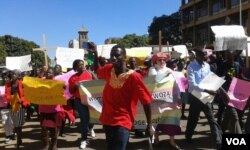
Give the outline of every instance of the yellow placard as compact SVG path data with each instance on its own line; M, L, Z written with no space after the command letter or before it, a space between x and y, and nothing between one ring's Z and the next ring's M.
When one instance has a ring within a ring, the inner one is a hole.
M32 77L24 77L23 82L24 90L24 94L26 98L30 103L46 105L56 105L60 104L62 105L66 105L66 99L64 96L64 90L63 85L64 87L64 82L60 81L44 79Z
M126 48L127 61L128 61L130 57L136 57L137 59L137 66L142 67L144 67L144 60L146 57L151 55L152 47L134 47L136 48L132 48L130 49Z

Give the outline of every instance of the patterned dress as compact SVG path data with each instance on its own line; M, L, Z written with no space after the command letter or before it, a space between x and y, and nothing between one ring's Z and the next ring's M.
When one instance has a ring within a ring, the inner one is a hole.
M179 88L174 77L171 72L172 72L172 70L166 67L159 69L154 68L156 67L151 67L149 71L149 75L156 75L156 79L158 75L159 76L162 76L160 77L166 76L164 80L166 80L163 82L170 82L170 81L174 83L172 95L170 97L174 98L172 103L167 102L163 102L161 106L159 107L163 108L164 111L162 113L161 118L156 128L156 131L161 131L161 132L170 136L172 136L177 135L181 133L180 123L181 111L181 106L179 106L178 100L180 100L180 93ZM157 78L156 81L157 83Z

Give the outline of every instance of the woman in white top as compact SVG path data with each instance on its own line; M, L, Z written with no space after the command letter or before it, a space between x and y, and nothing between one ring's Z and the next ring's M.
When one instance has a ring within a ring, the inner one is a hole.
M165 109L166 108L168 109L164 111L161 116L162 116L158 124L157 125L156 130L154 135L155 137L154 144L159 144L159 136L160 132L161 132L170 136L170 138L169 145L171 149L179 149L175 142L174 136L179 134L181 133L180 122L180 118L181 114L180 109L180 92L178 86L174 77L172 73L173 71L169 68L166 67L166 62L170 60L170 56L162 52L155 53L152 58L153 64L153 65L149 70L149 75L156 75L156 83L165 80L164 82L169 82L169 81L173 83L173 89L166 89L166 91L171 91L168 93L170 93L169 97L172 98L172 102L166 102L166 101L162 103Z

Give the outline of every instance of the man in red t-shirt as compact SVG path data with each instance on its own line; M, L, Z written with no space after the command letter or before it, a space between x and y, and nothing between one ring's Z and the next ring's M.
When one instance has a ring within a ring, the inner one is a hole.
M85 149L87 145L87 136L89 129L93 128L93 124L89 124L89 111L88 106L85 105L81 103L79 91L79 82L84 81L92 80L92 77L90 73L85 69L83 60L77 59L73 62L73 68L76 73L77 74L72 75L69 80L68 82L69 84L69 91L74 97L74 103L75 107L78 112L80 119L80 126L81 138L80 149Z
M144 84L141 75L134 71L126 69L126 52L124 47L118 45L113 47L110 54L110 58L111 64L108 64L102 67L99 67L96 47L92 42L90 52L92 52L95 57L95 69L97 74L100 79L106 80L106 84L103 91L103 105L102 112L99 120L103 123L105 130L107 145L107 150L125 150L129 137L129 132L132 128L136 113L136 107L139 100L143 105L148 124L147 125L146 131L149 135L153 135L151 124L151 107L152 97L148 90Z

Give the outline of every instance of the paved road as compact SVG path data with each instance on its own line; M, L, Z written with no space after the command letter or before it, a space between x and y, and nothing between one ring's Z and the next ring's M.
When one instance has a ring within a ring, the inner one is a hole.
M215 147L212 140L210 131L209 130L209 126L205 118L203 113L201 113L201 117L197 126L195 135L193 138L195 142L191 144L187 144L185 141L184 133L186 126L186 120L181 120L181 125L182 131L181 135L176 136L176 141L179 146L183 149L188 150L192 150L196 149L203 150L214 149ZM39 123L34 115L31 120L26 122L24 126L23 133L23 140L24 146L21 150L37 150L41 148L40 133L40 128ZM58 150L78 150L80 133L78 133L79 129L78 127L72 127L66 126L65 133L65 137L59 137L58 144ZM86 149L87 150L104 150L106 145L105 142L105 138L103 130L101 125L95 125L96 138L89 139L90 143ZM129 150L148 150L148 142L147 138L141 138L135 137L131 132L130 141L127 148ZM12 141L9 145L4 143L4 138L3 129L0 124L0 150L6 149L7 150L13 150L15 146L16 142ZM164 135L160 135L160 144L158 147L154 147L154 150L164 150L169 149L168 144L168 136ZM79 125L79 119L77 119L77 125ZM187 110L186 113L187 116Z

